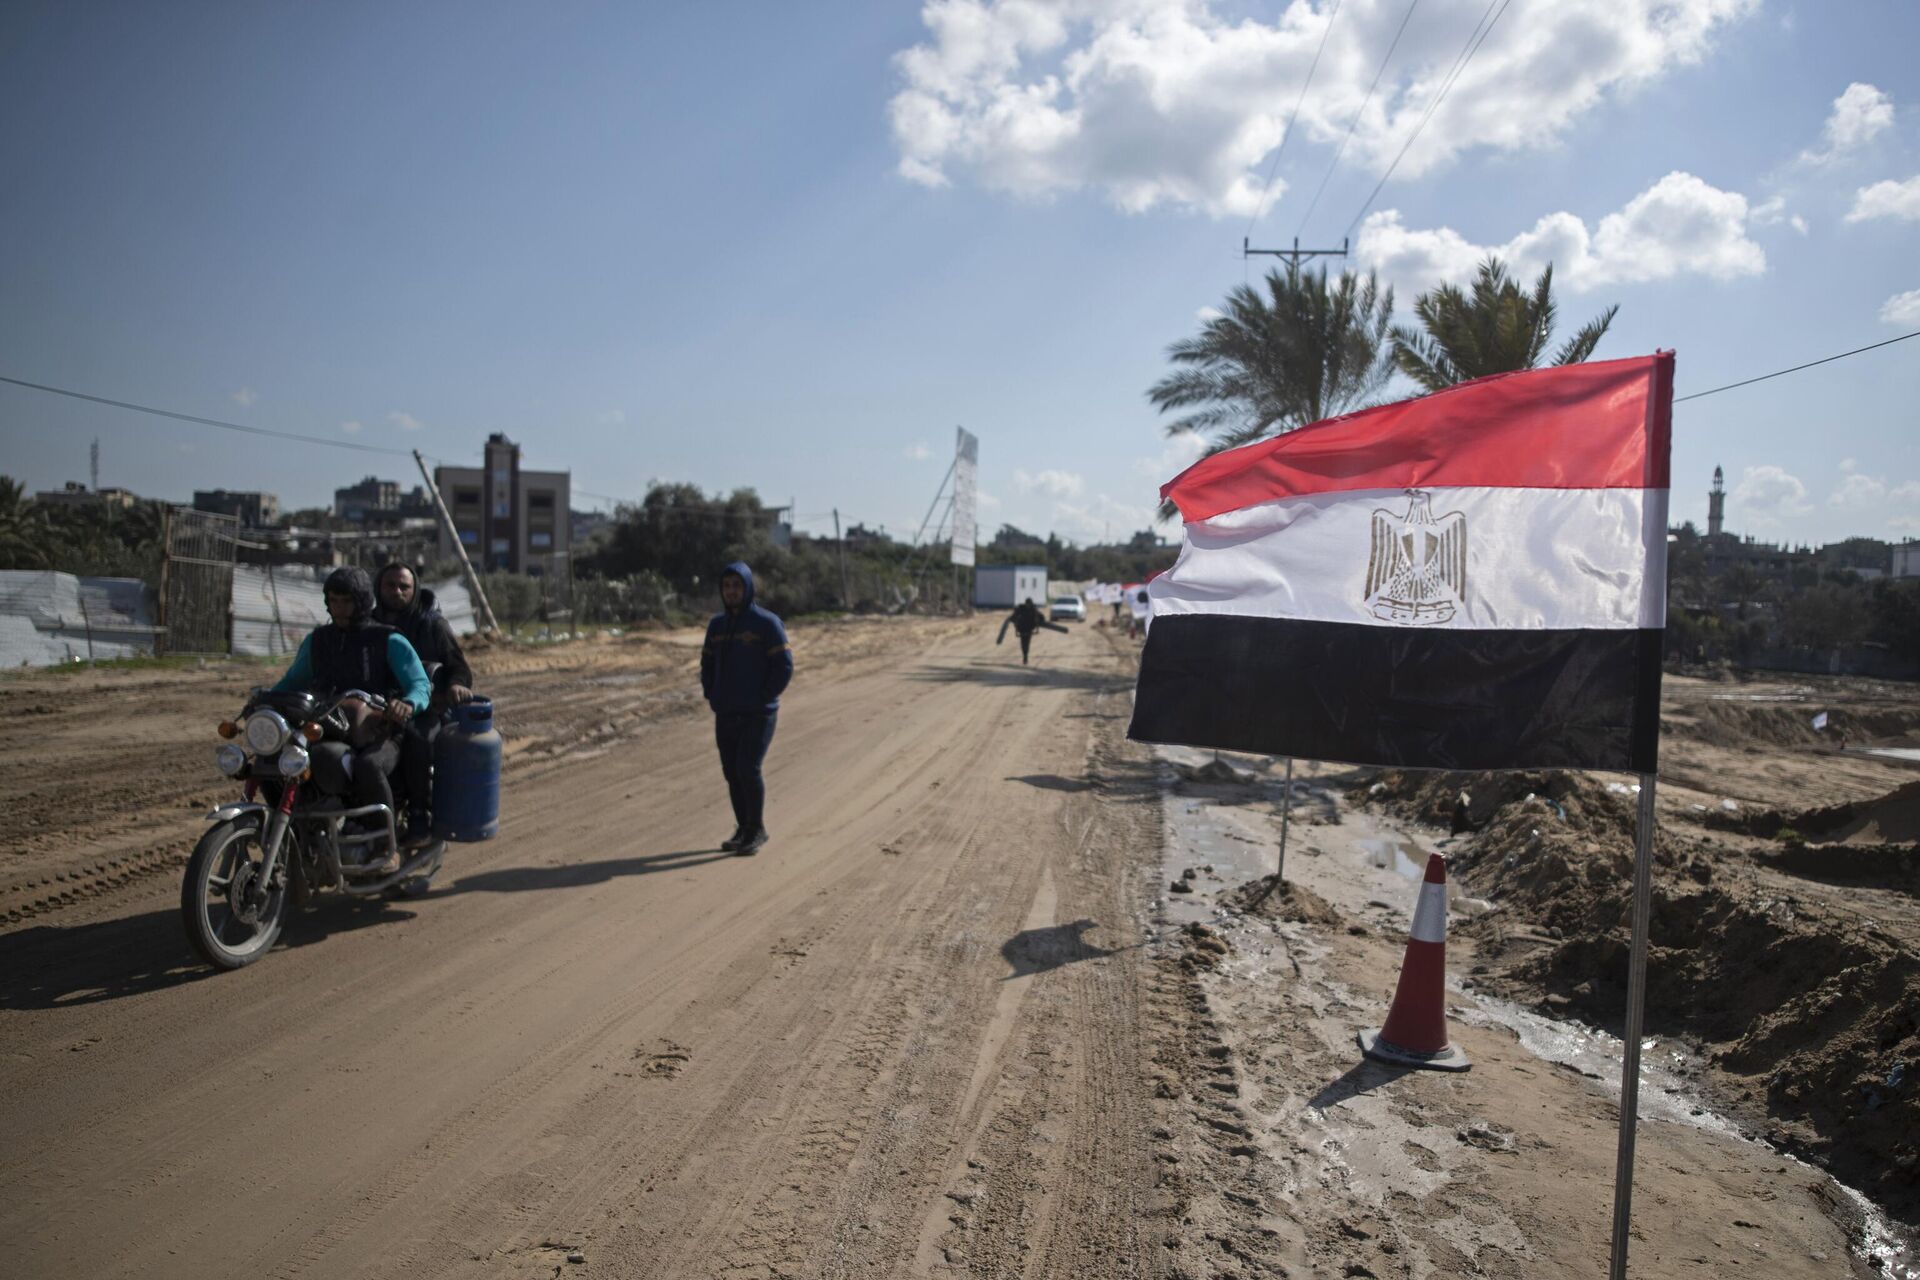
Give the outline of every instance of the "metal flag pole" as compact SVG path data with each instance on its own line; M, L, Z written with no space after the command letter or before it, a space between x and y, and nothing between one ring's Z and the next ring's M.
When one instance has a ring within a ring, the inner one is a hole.
M1282 830L1276 871L1272 877L1246 905L1249 910L1258 906L1282 884L1291 806L1294 759L1290 755L1287 759L1287 770L1282 809Z
M1619 1111L1620 1115L1609 1280L1625 1280L1632 1185L1650 914L1655 784L1654 774L1641 774L1637 822L1629 980Z
M1290 814L1294 765L1294 757L1288 756L1282 815L1283 819L1278 859L1274 878L1277 885L1283 878Z

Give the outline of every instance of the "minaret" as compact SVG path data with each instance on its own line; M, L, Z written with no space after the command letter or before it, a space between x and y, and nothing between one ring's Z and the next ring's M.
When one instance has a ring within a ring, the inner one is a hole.
M1721 534L1723 525L1724 504L1723 473L1720 467L1716 466L1713 476L1713 483L1709 496L1708 537L1716 537Z

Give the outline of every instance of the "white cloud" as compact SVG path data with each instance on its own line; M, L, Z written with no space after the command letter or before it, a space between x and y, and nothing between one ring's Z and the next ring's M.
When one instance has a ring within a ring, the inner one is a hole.
M1032 474L1022 469L1016 469L1013 475L1013 482L1016 490L1024 494L1037 492L1056 499L1064 499L1078 496L1085 486L1082 477L1075 473L1054 469L1045 470Z
M931 449L925 442L918 442L908 447L903 451L905 458L914 461L924 461L931 457Z
M1841 472L1846 473L1853 472L1857 466L1857 460L1853 457L1849 456L1841 459L1838 465Z
M230 397L234 402L242 407L251 407L257 399L257 393L249 387L242 387L231 393Z
M1849 474L1829 498L1828 505L1834 507L1858 508L1879 502L1886 495L1886 487L1881 481L1862 474Z
M1579 292L1610 285L1667 279L1688 272L1723 280L1765 272L1765 251L1745 234L1750 212L1744 195L1716 189L1696 176L1676 170L1605 217L1590 231L1583 219L1567 211L1547 215L1502 245L1476 245L1448 226L1429 230L1405 228L1396 209L1372 214L1362 224L1355 255L1406 295L1442 282L1464 280L1488 253L1499 254L1518 277L1529 280L1550 261L1555 267L1555 284Z
M920 11L929 39L895 56L902 86L887 107L902 176L938 188L959 176L1028 199L1092 189L1129 213L1164 204L1238 218L1264 211L1286 188L1266 189L1266 171L1333 14L1333 6L1293 0L1270 25L1221 0L929 0ZM1610 97L1623 96L1707 55L1721 30L1757 7L1757 0L1554 0L1494 28L1398 170L1414 177L1475 148L1508 152L1547 147ZM1368 87L1406 9L1401 0L1344 0L1296 126L1305 141L1331 148L1355 121L1347 162L1376 172L1391 160L1435 98L1468 32L1486 11L1480 0L1432 0L1401 42L1377 93L1368 100Z
M1825 151L1803 151L1802 160L1824 162L1856 149L1893 123L1894 111L1890 96L1871 85L1854 81L1834 102L1824 127Z
M1886 300L1879 313L1879 318L1884 322L1897 325L1920 323L1920 288L1893 295Z
M1808 224L1801 215L1786 213L1786 202L1783 196L1777 195L1751 208L1749 215L1749 225L1757 227L1771 226L1784 223L1803 236L1809 232Z
M345 421L340 424L340 430L344 433L351 435L357 435L362 431L363 425L360 421L354 420Z
M1895 534L1910 535L1920 534L1920 517L1906 516L1899 516L1889 519L1886 527Z
M1893 489L1890 496L1896 502L1920 504L1920 481L1909 481Z
M1153 501L1132 503L1120 501L1105 493L1099 493L1086 503L1055 502L1052 513L1053 529L1079 542L1103 542L1111 538L1125 538L1153 523L1157 504Z
M1800 480L1780 467L1771 464L1745 468L1741 479L1731 493L1734 503L1745 513L1762 523L1772 524L1782 518L1804 516L1812 511L1805 486Z
M598 425L617 426L624 425L627 421L627 416L624 410L619 408L610 408L599 413L596 418Z
M423 429L424 424L416 418L410 414L396 409L391 411L387 415L387 421L392 425L404 431L417 431Z
M997 497L984 490L976 490L976 504L983 508L996 508L1002 505L1001 500Z
M1156 456L1135 458L1132 469L1156 487L1174 478L1204 454L1208 446L1206 438L1192 432L1184 432L1168 437L1165 446Z
M1890 218L1908 221L1920 221L1920 174L1904 181L1884 180L1858 190L1853 208L1847 214L1845 220L1850 223L1879 218Z
M1198 308L1194 316L1200 323L1205 324L1222 317L1224 313L1215 307L1209 305Z

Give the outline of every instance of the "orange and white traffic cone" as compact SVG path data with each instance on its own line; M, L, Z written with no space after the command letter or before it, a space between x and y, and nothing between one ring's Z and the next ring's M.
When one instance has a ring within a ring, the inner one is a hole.
M1358 1040L1366 1057L1393 1065L1449 1071L1466 1071L1472 1065L1462 1051L1449 1043L1445 1014L1445 948L1447 915L1445 860L1437 853L1430 855L1413 918L1411 933L1396 992L1384 1027L1362 1031Z

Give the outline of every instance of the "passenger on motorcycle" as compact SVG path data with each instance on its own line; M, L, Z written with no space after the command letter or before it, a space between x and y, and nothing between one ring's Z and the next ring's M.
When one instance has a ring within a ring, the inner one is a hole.
M447 720L450 708L472 700L473 675L452 627L437 608L432 590L418 587L414 573L404 564L392 563L381 569L378 581L379 600L372 613L375 622L392 627L410 642L428 673L433 688L431 707L420 708L406 727L400 742L400 762L407 795L407 834L403 844L414 848L431 840L430 801L434 743Z
M417 708L424 707L432 695L428 677L414 648L399 631L373 620L374 594L366 572L357 568L340 568L327 577L323 590L331 622L319 626L303 641L291 667L274 687L277 692L307 691L336 696L355 689L388 699L384 714L356 722L349 742L321 741L312 747L312 768L323 777L331 770L336 780L351 766L350 798L354 806L394 803L389 777L400 756L400 745L391 736L391 729L405 726Z

